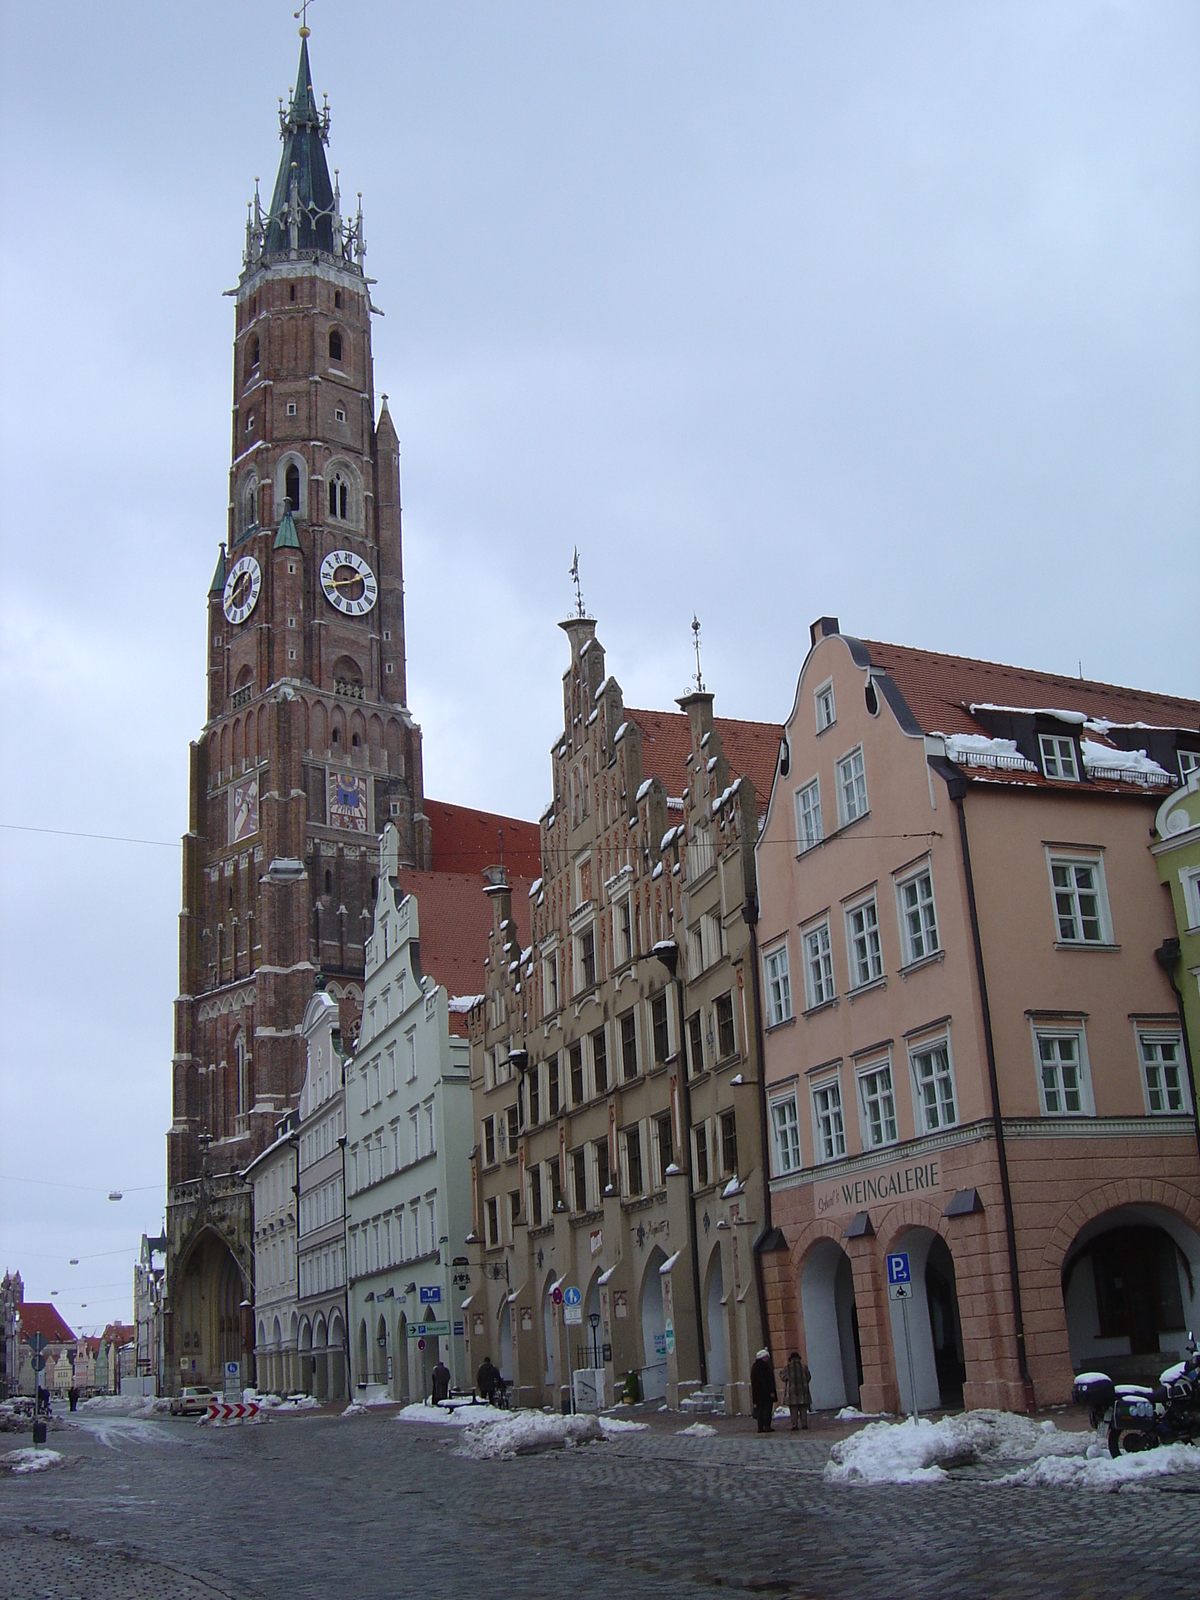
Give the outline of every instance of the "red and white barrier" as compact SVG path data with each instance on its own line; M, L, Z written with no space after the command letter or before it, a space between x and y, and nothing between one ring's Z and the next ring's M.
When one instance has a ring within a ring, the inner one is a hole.
M229 1423L247 1421L259 1414L261 1407L255 1402L244 1403L240 1402L233 1403L217 1401L211 1401L205 1420L210 1423Z

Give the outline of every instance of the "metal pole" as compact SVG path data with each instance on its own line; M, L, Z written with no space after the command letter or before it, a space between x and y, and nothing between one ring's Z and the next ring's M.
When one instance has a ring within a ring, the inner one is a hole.
M910 1397L914 1422L920 1422L910 1336L908 1311L909 1297L905 1296L901 1301L902 1315L907 1363L910 1385Z

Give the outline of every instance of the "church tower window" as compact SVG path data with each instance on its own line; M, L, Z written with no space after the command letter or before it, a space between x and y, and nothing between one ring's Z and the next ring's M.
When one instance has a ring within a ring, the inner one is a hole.
M298 511L300 506L300 471L297 463L292 462L287 465L285 477L285 495L293 512Z
M349 488L345 477L338 471L333 476L328 485L328 503L329 515L343 521L348 520L349 506Z
M335 329L329 333L329 356L332 361L340 363L342 359L343 347L341 333Z

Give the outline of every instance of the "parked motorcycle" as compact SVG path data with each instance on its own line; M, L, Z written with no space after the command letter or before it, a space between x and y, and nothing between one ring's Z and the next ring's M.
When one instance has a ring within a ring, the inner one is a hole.
M1116 1384L1104 1373L1081 1373L1075 1379L1073 1394L1076 1404L1087 1405L1093 1428L1098 1429L1106 1423L1108 1447L1112 1458L1177 1442L1200 1443L1200 1356L1194 1336L1189 1332L1186 1358L1161 1372L1159 1385Z

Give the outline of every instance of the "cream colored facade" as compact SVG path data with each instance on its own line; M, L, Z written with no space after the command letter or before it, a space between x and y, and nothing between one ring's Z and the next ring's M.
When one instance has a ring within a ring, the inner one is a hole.
M900 1306L888 1298L886 1256L906 1252L918 1291L910 1311L917 1397L921 1406L1053 1404L1069 1397L1073 1371L1107 1363L1118 1376L1164 1367L1200 1314L1200 1170L1190 1101L1168 1104L1155 1085L1181 1045L1177 1005L1155 951L1176 931L1147 843L1170 773L1136 751L1138 719L1196 729L1198 707L1119 690L848 639L826 618L816 626L786 729L787 750L757 849L774 1215L788 1247L770 1257L769 1301L778 1343L803 1347L813 1374L814 1404L894 1410L911 1400Z
M297 1217L297 1156L298 1116L290 1112L276 1123L274 1142L247 1168L246 1177L253 1187L255 1286L255 1384L261 1392L285 1394L298 1390L304 1382L298 1352Z

